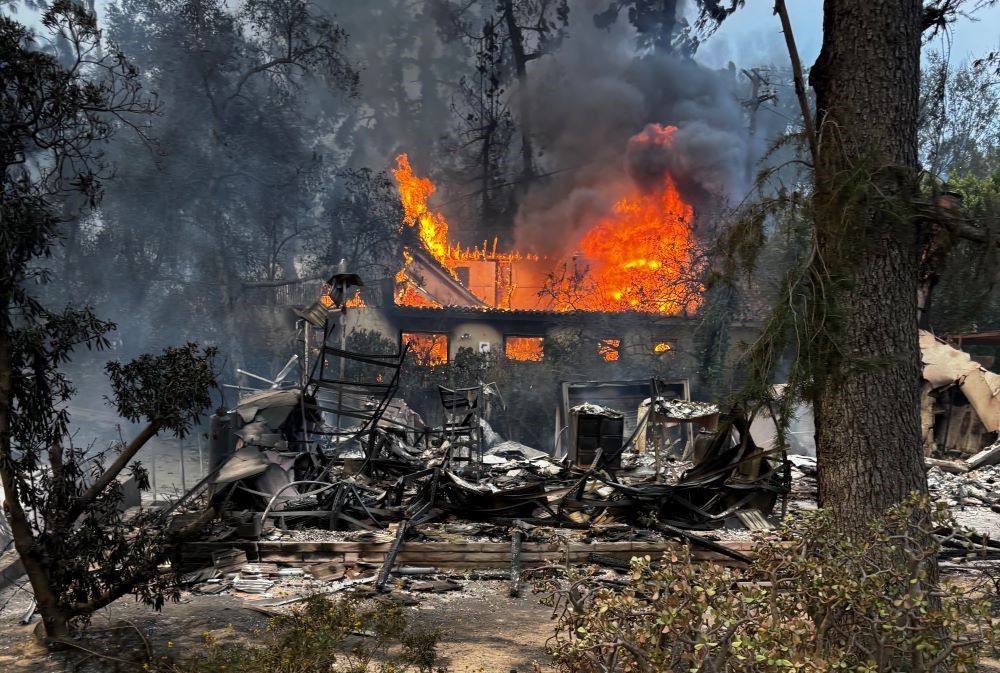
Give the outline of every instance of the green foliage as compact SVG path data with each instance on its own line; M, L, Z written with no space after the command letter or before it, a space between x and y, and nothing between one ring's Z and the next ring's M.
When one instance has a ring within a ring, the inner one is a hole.
M122 476L114 472L106 487L92 493L90 486L106 475L108 458L113 462L126 447L119 445L98 453L72 445L64 403L72 397L73 388L59 367L81 339L102 340L109 325L96 320L89 312L69 312L51 317L44 327L16 330L12 351L14 367L13 397L15 413L10 427L11 457L4 467L16 483L18 500L34 513L34 551L46 566L48 584L60 611L70 619L86 622L92 610L130 591L141 601L158 608L177 593L172 577L159 575L155 567L165 559L170 540L165 521L155 512L142 512L126 519L122 502ZM143 420L182 436L210 402L209 391L215 384L211 348L199 353L194 343L156 356L144 356L130 363L109 363L117 407L131 420ZM133 462L120 474L133 477L139 490L149 489L148 475L141 463ZM23 365L27 353L35 366Z
M94 15L77 3L61 0L52 4L41 17L50 49L38 48L42 38L7 16L0 17L0 58L4 75L4 94L0 99L0 381L0 467L7 517L50 637L65 637L67 621L86 621L92 612L130 591L140 600L158 607L174 593L174 586L156 571L165 554L165 522L147 512L125 520L120 477L143 441L98 452L74 446L66 406L76 392L65 372L65 365L80 348L103 350L115 325L96 317L89 307L74 305L61 310L49 309L38 295L52 287L46 266L60 243L66 221L79 210L79 197L94 206L111 171L103 156L103 145L121 126L130 126L144 139L142 120L156 111L155 101L144 93L137 70L118 51L103 44ZM191 345L131 363L110 365L118 407L130 420L145 416L153 426L184 434L207 403L213 380L210 350L200 353ZM140 489L149 487L146 471L136 462L128 470Z
M4 95L0 101L0 161L5 197L16 191L22 194L43 194L52 189L69 189L80 192L93 202L100 192L102 179L108 175L99 147L123 124L141 130L138 122L156 110L155 102L144 94L137 71L116 49L103 56L100 47L100 35L94 14L70 0L57 0L42 14L41 23L55 46L63 50L71 66L67 69L55 54L38 48L35 35L25 26L6 15L0 16L0 63L4 64ZM102 77L86 77L91 69L100 70Z
M952 241L953 247L940 272L940 280L933 293L929 309L930 327L938 334L948 334L1000 328L1000 303L994 291L1000 272L1000 249L996 244L1000 231L1000 167L991 174L981 177L971 174L951 178L945 187L961 195L961 215L968 223L987 233L987 244L960 240Z
M130 55L149 86L163 97L164 114L154 119L153 130L167 152L157 155L143 151L127 133L108 146L107 157L122 166L101 205L100 228L79 222L68 232L62 281L76 295L91 297L100 311L122 323L121 340L132 356L141 344L160 346L194 340L217 343L236 367L253 369L253 337L269 331L258 313L236 305L260 303L260 293L245 292L241 282L292 278L303 251L322 256L326 235L340 236L340 227L325 227L320 213L338 213L341 204L326 194L342 183L338 161L323 160L324 145L352 107L358 75L347 55L346 31L321 4L299 0L256 0L234 4L215 0L120 0L108 3L102 13L106 35ZM363 253L374 237L359 241ZM285 354L285 342L273 350Z
M962 175L951 178L947 184L948 188L959 193L962 198L962 208L968 216L976 220L992 216L995 220L1000 214L1000 165L997 165L990 174L980 177L973 174Z
M918 138L922 162L926 171L932 175L946 177L951 182L955 176L973 175L982 177L997 169L1000 158L1000 92L992 75L984 69L967 64L954 67L940 53L931 53L921 79L920 120Z
M871 525L868 537L853 541L837 531L827 513L819 511L785 523L776 533L757 542L755 564L745 572L712 564L692 563L688 554L674 554L661 565L648 557L633 559L631 582L625 589L593 588L589 576L539 585L558 616L557 632L549 647L559 670L575 673L641 671L763 672L844 670L870 673L906 670L912 672L943 670L972 673L979 658L995 651L1000 642L988 595L937 582L930 563L940 546L930 533L936 525L954 525L945 511L936 512L933 523L926 520L927 501L914 497Z
M183 437L205 409L211 405L210 391L217 387L212 362L217 352L215 348L200 350L197 344L189 343L180 347L168 347L159 355L144 354L128 363L108 362L106 368L114 393L116 408L121 416L133 422L143 419L159 428L173 432L179 437Z
M626 9L629 22L636 28L638 45L644 48L667 52L675 51L690 57L702 41L714 33L726 18L743 6L746 0L696 0L697 12L692 26L685 17L686 12L681 11L682 3L676 1L666 2L651 0L621 0L616 2L609 2L607 9L594 15L594 24L601 28L607 28L615 22L622 11Z
M382 602L364 604L353 598L331 599L320 594L309 598L302 609L292 614L272 618L255 646L209 644L203 654L181 662L162 662L157 669L163 673L217 673L238 671L242 673L364 673L375 671L381 673L432 672L437 660L436 647L440 637L439 632L413 628L398 605Z
M724 261L722 283L733 285L740 274L744 274L754 282L767 253L781 247L787 254L778 266L784 270L778 274L775 302L757 339L748 346L740 364L745 373L744 385L734 393L730 403L736 405L780 404L779 440L783 440L786 420L791 417L789 412L801 399L809 397L814 389L813 372L825 372L818 349L822 342L829 342L828 319L835 308L832 295L833 283L825 266L817 262L817 241L810 195L783 190L751 204L724 235L720 243L720 252ZM780 400L775 399L772 387L774 373L782 361L790 355L791 350L795 359L787 377L789 385ZM763 190L772 173L766 171L758 179L758 187Z
M339 177L342 184L335 190L326 206L329 213L330 223L326 237L326 248L318 255L313 267L322 273L342 259L346 260L349 268L371 283L377 283L378 279L391 277L397 272L401 253L400 248L401 231L398 225L402 218L401 206L395 185L385 172L374 172L368 169L346 170Z

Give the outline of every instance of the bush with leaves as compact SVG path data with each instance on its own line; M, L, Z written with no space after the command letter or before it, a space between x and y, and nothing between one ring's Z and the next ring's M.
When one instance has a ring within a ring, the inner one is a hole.
M309 598L300 611L270 619L258 646L222 645L210 641L204 655L180 663L160 662L159 669L163 673L220 673L224 671L238 671L242 673L361 673L375 671L382 673L432 672L437 661L436 647L440 636L439 632L413 628L398 605L379 602L364 604L352 596L334 600L318 594Z
M633 671L733 672L826 671L974 671L979 658L996 649L1000 640L988 593L977 594L956 584L946 586L933 577L933 559L941 544L932 533L935 528L956 529L946 512L938 511L928 524L926 501L913 498L871 525L870 536L852 541L836 530L826 512L819 511L785 523L776 533L757 542L755 564L747 572L711 564L695 564L687 554L673 554L662 565L647 558L633 559L631 582L625 589L602 588L583 575L539 585L558 616L558 629L549 646L559 671L607 673Z

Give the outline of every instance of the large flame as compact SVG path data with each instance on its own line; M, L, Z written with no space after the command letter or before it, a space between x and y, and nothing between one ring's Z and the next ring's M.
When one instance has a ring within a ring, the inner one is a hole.
M397 168L392 172L399 185L399 192L403 208L403 220L406 225L416 228L422 244L433 257L446 266L449 256L448 224L442 214L429 211L427 201L437 188L429 179L417 177L413 172L407 154L402 154L396 157Z
M417 363L426 366L434 366L448 363L448 339L446 334L434 333L411 333L403 332L402 337L403 344L407 344Z
M631 311L672 315L697 310L702 289L692 274L696 244L690 229L694 209L681 196L672 175L664 171L657 185L634 186L614 204L611 213L593 225L578 243L578 251L567 251L565 262L553 258L553 267L563 264L563 274L550 273L543 292L518 291L516 278L538 277L538 271L518 262L538 262L539 257L515 252L498 252L496 239L491 249L484 240L481 248L464 248L450 241L448 221L442 214L431 210L427 202L437 187L428 179L415 176L406 154L400 154L393 174L397 181L404 214L403 223L416 229L422 248L457 281L459 267L480 261L497 265L491 292L477 286L480 298L492 309L513 309L586 310L613 312ZM436 305L414 287L413 279L402 270L397 275L396 302L401 305L427 307ZM630 140L630 145L654 144L670 151L676 127L651 125ZM411 264L414 255L404 249L404 269ZM564 271L571 264L573 272Z
M600 221L580 241L580 251L590 265L588 272L593 284L592 291L574 306L578 308L607 311L640 311L652 313L673 314L694 310L699 305L699 294L696 280L690 277L692 270L692 255L695 245L690 228L693 216L693 207L683 200L672 177L664 172L660 185L644 191L638 187L615 203L611 214ZM670 147L676 127L654 126L631 139L633 143L651 142Z
M460 244L450 242L449 226L443 214L431 211L428 204L429 197L436 191L436 187L429 179L416 176L413 171L407 154L403 153L396 157L396 168L392 172L398 184L398 189L403 210L403 221L405 225L415 228L424 249L439 263L454 275L453 270L457 261L501 261L508 262L523 259L538 259L533 255L523 255L517 252L504 253L497 250L498 241L495 237L491 246L485 239L480 247L463 248Z
M532 361L537 362L543 360L544 352L544 339L541 337L525 337L509 336L505 338L505 356L508 360L523 361Z

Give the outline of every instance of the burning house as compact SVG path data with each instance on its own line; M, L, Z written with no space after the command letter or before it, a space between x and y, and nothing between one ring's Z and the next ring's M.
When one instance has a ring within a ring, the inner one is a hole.
M565 240L559 250L503 250L496 239L471 247L457 243L446 216L430 203L437 186L417 174L406 153L396 157L395 176L402 208L405 244L399 269L391 283L366 289L342 323L346 333L371 330L408 345L422 362L433 365L453 360L462 348L510 361L539 362L546 358L547 345L568 332L586 330L594 353L607 364L606 378L620 377L622 361L631 358L657 374L675 378L692 378L698 369L692 318L702 304L703 257L693 229L694 208L682 195L668 169L662 168L657 179L632 180L616 189L617 199L599 216L587 218L576 237ZM628 141L628 152L670 151L676 128L651 125ZM753 324L736 325L737 339L753 334Z

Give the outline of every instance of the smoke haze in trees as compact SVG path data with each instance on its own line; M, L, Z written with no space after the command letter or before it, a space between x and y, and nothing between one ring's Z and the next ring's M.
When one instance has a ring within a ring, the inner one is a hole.
M443 0L424 3L378 0L361 3L328 0L307 4L316 15L306 34L317 36L327 20L344 31L331 46L359 76L356 97L314 62L261 74L252 72L275 48L245 24L249 17L223 2L120 0L101 6L103 28L139 68L164 105L150 133L160 141L161 154L150 153L137 138L122 133L107 153L118 169L97 212L71 227L65 248L65 290L119 324L120 354L131 355L190 340L218 345L228 358L227 371L239 366L265 373L280 368L293 345L286 324L265 309L275 292L248 290L246 285L321 274L326 263L344 256L370 282L391 275L394 194L381 175L399 151L408 151L418 173L430 175L438 184L437 204L449 211L469 206L474 175L455 160L462 122L455 113L456 82L477 72L474 50L456 27ZM571 2L565 41L528 63L527 90L508 84L510 95L528 97L538 173L555 173L519 186L515 199L497 200L508 226L516 210L516 245L524 251L565 252L635 179L667 165L687 198L696 204L743 195L749 158L746 121L739 100L747 88L734 72L709 70L690 60L660 54L638 57L635 29L623 15L605 30L596 28L593 16L607 8L607 0ZM629 138L651 123L677 125L673 151L660 155L626 154ZM464 17L478 31L492 6L483 2ZM293 0L253 0L260 15ZM508 180L519 174L514 147L504 169ZM476 218L454 216L456 230L476 228Z

